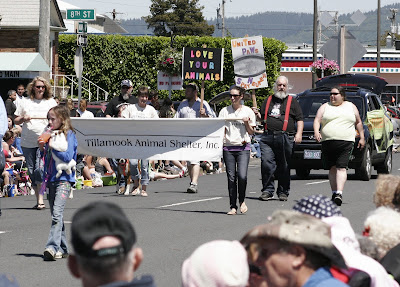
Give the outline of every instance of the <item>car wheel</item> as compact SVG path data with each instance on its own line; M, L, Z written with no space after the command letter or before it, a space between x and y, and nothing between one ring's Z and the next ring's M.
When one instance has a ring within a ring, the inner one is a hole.
M310 173L310 169L296 169L296 176L298 176L300 178L305 179L309 177Z
M392 150L390 147L386 152L386 154L385 159L383 163L377 166L377 172L381 174L387 174L391 173L392 169Z
M371 150L368 144L367 144L364 149L365 149L361 165L357 170L356 168L356 174L359 179L365 181L369 181L371 177L372 170L371 155Z

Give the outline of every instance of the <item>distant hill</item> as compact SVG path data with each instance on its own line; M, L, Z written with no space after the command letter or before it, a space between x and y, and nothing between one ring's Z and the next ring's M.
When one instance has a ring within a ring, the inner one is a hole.
M232 17L227 17L225 21L228 32L232 37L244 37L246 34L251 36L256 35L260 35L271 38L275 38L286 43L305 43L312 44L312 39L313 15L310 13L276 12L264 12L248 16ZM359 27L351 26L347 28L359 41L365 45L376 45L376 25L377 19L376 10L368 12L364 13L367 18ZM129 19L127 20L121 20L121 25L131 34L135 35L152 34L152 30L147 29L147 25L143 19ZM390 23L387 17L391 15L389 8L396 8L400 10L400 4L392 4L381 7L381 28L382 34L390 29ZM352 24L350 18L352 14L344 14L339 16L339 24ZM218 29L216 19L212 19L207 22L216 26L214 36L221 37L221 30ZM331 31L323 31L323 34L329 37L334 33ZM400 22L400 15L399 13L397 22Z

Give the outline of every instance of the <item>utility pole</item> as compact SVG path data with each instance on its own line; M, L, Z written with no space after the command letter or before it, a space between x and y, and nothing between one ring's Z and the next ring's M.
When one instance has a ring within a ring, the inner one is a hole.
M225 38L225 11L224 6L225 8L225 2L227 1L223 0L222 1L222 5L221 9L222 15L222 38Z
M49 66L50 68L50 0L40 0L40 4L39 27L39 42L38 49L40 54ZM39 72L40 76L44 77L46 79L50 78L50 72Z
M380 29L381 22L380 24L381 14L381 2L382 1L378 0L377 19L377 65L376 76L380 76L381 59L380 54L380 33L381 27Z
M317 0L314 0L314 9L313 28L313 61L314 63L317 59L317 36L318 31L317 30L318 26L317 25L318 19L318 15ZM312 73L312 88L315 88L315 82L317 81L317 77L316 73Z

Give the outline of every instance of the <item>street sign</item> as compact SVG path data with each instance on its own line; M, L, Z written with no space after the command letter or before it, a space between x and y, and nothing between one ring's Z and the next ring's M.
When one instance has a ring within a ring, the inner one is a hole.
M81 33L86 34L87 32L87 22L79 22L78 24L77 33Z
M363 46L349 31L345 30L343 34L342 29L340 33L341 34L333 36L319 49L319 53L325 55L326 58L337 61L339 64L341 73L346 73L365 55L367 51ZM342 37L344 41L340 41Z
M66 19L69 20L75 20L79 21L81 20L90 21L94 21L96 20L96 16L95 9L67 9L66 12Z
M87 35L82 34L78 34L77 37L77 46L86 47L87 45Z

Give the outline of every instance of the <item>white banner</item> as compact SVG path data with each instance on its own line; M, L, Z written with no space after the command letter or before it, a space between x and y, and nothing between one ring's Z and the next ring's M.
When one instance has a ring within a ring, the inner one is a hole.
M268 87L268 85L265 62L262 36L255 36L253 37L239 38L231 40L232 55L234 64L235 84L246 89L256 89L266 87Z
M181 75L176 74L170 79L168 74L164 73L165 72L158 71L157 74L157 89L160 90L170 90L169 85L171 84L171 90L182 90L183 81Z
M222 151L225 123L224 119L164 119L133 119L111 118L99 118L89 119L71 118L72 124L76 132L79 153L106 157L111 158L127 158L163 160L196 160L219 161L222 157Z

